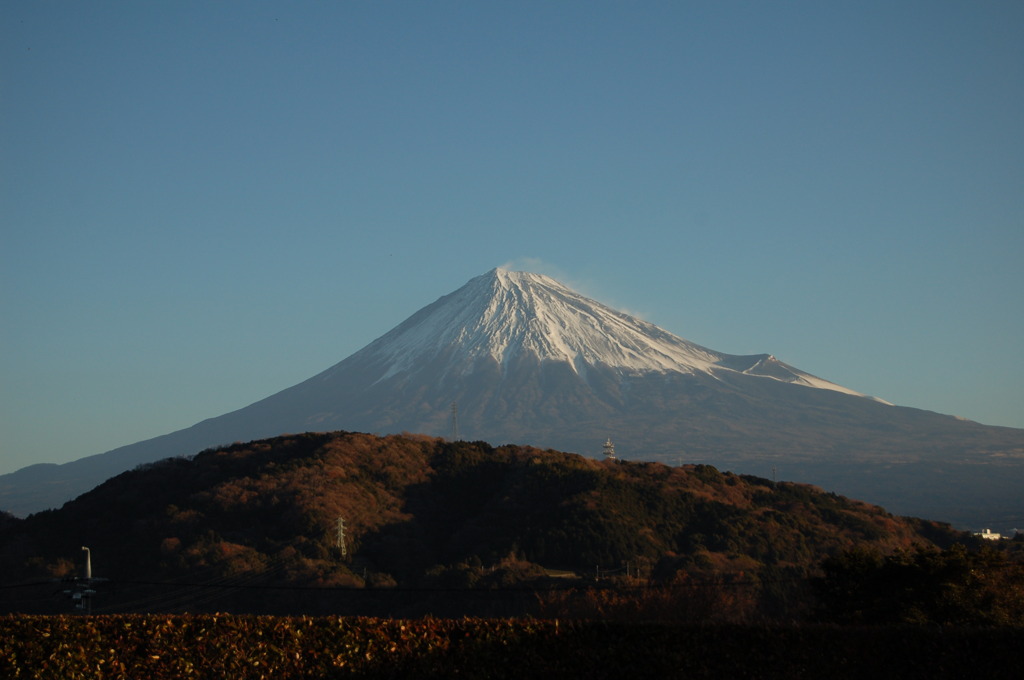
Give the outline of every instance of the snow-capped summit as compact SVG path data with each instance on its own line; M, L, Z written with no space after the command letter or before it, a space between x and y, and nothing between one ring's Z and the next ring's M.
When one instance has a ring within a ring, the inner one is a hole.
M383 377L414 368L446 350L457 348L449 360L468 369L472 362L486 357L503 366L527 353L540 360L565 362L578 371L588 365L603 364L620 369L636 371L677 371L706 370L720 358L716 353L672 335L652 325L584 297L547 276L498 268L471 280L461 288L429 305L357 354L362 358L372 356L388 364L388 372Z
M380 368L379 381L427 366L437 369L436 361L442 356L447 364L441 373L456 372L464 376L479 367L480 360L492 361L506 371L512 361L529 357L542 362L562 362L585 379L591 369L603 366L623 375L652 372L699 373L714 375L716 371L731 371L860 396L864 395L795 369L769 355L739 356L725 354L697 345L651 324L583 296L546 275L497 268L470 281L456 291L440 298L350 358Z

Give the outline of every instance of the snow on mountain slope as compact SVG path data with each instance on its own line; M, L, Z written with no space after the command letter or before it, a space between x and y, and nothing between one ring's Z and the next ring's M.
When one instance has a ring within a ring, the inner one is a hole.
M471 280L459 289L417 312L402 324L350 357L351 361L379 367L378 382L426 364L447 351L448 370L464 373L472 370L476 360L489 357L503 367L516 358L530 353L541 361L564 362L585 379L588 369L602 364L626 375L651 372L702 373L714 376L720 371L731 371L859 396L864 395L795 369L768 355L741 357L716 352L669 333L655 325L623 313L581 295L547 276L498 268Z
M736 370L746 375L757 376L820 389L825 389L861 397L865 397L886 405L892 405L891 403L876 397L871 397L805 372L782 362L772 355L763 354L750 356L730 357L719 362L718 366ZM754 361L746 367L742 367L750 360Z
M564 361L576 368L582 362L593 365L600 363L631 371L706 370L719 359L716 353L673 336L652 325L616 311L580 295L552 279L541 275L497 269L471 280L461 288L425 308L354 356L373 357L389 366L382 379L411 368L445 349L457 347L457 359L464 367L472 364L466 361L489 356L502 366L521 353L531 353L542 360Z

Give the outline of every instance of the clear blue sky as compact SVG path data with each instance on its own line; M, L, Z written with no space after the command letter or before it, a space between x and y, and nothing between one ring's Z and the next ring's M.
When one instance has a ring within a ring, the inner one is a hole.
M705 346L729 353L771 353L804 370L891 402L1024 428L1024 2L985 2L183 2L168 2L4 2L0 13L0 473L34 463L67 461L168 432L249 404L329 367L469 279L501 264L552 274L583 292Z

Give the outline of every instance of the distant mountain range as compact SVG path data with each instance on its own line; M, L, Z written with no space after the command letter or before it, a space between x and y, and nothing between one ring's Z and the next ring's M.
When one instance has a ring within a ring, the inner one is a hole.
M1024 430L989 426L921 410L895 406L806 373L767 354L740 356L713 351L587 298L544 276L495 268L420 310L394 329L322 373L242 409L198 423L190 428L62 465L35 465L0 477L0 507L19 515L58 505L125 469L165 457L192 454L204 448L292 432L342 430L382 433L410 432L500 443L518 443L601 456L601 444L611 437L620 457L678 463L706 463L738 472L812 483L907 514L948 521L963 528L992 527L1005 532L1024 523Z

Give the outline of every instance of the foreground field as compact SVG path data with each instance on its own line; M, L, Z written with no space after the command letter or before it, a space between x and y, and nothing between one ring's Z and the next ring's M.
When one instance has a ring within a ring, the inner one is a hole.
M507 619L433 619L399 620L365 618L202 615L132 615L128 616L9 616L0 618L0 677L52 679L114 678L160 680L184 678L282 679L297 678L518 678L529 677L644 678L907 678L1019 677L1024 628L859 627L811 626L692 626Z

